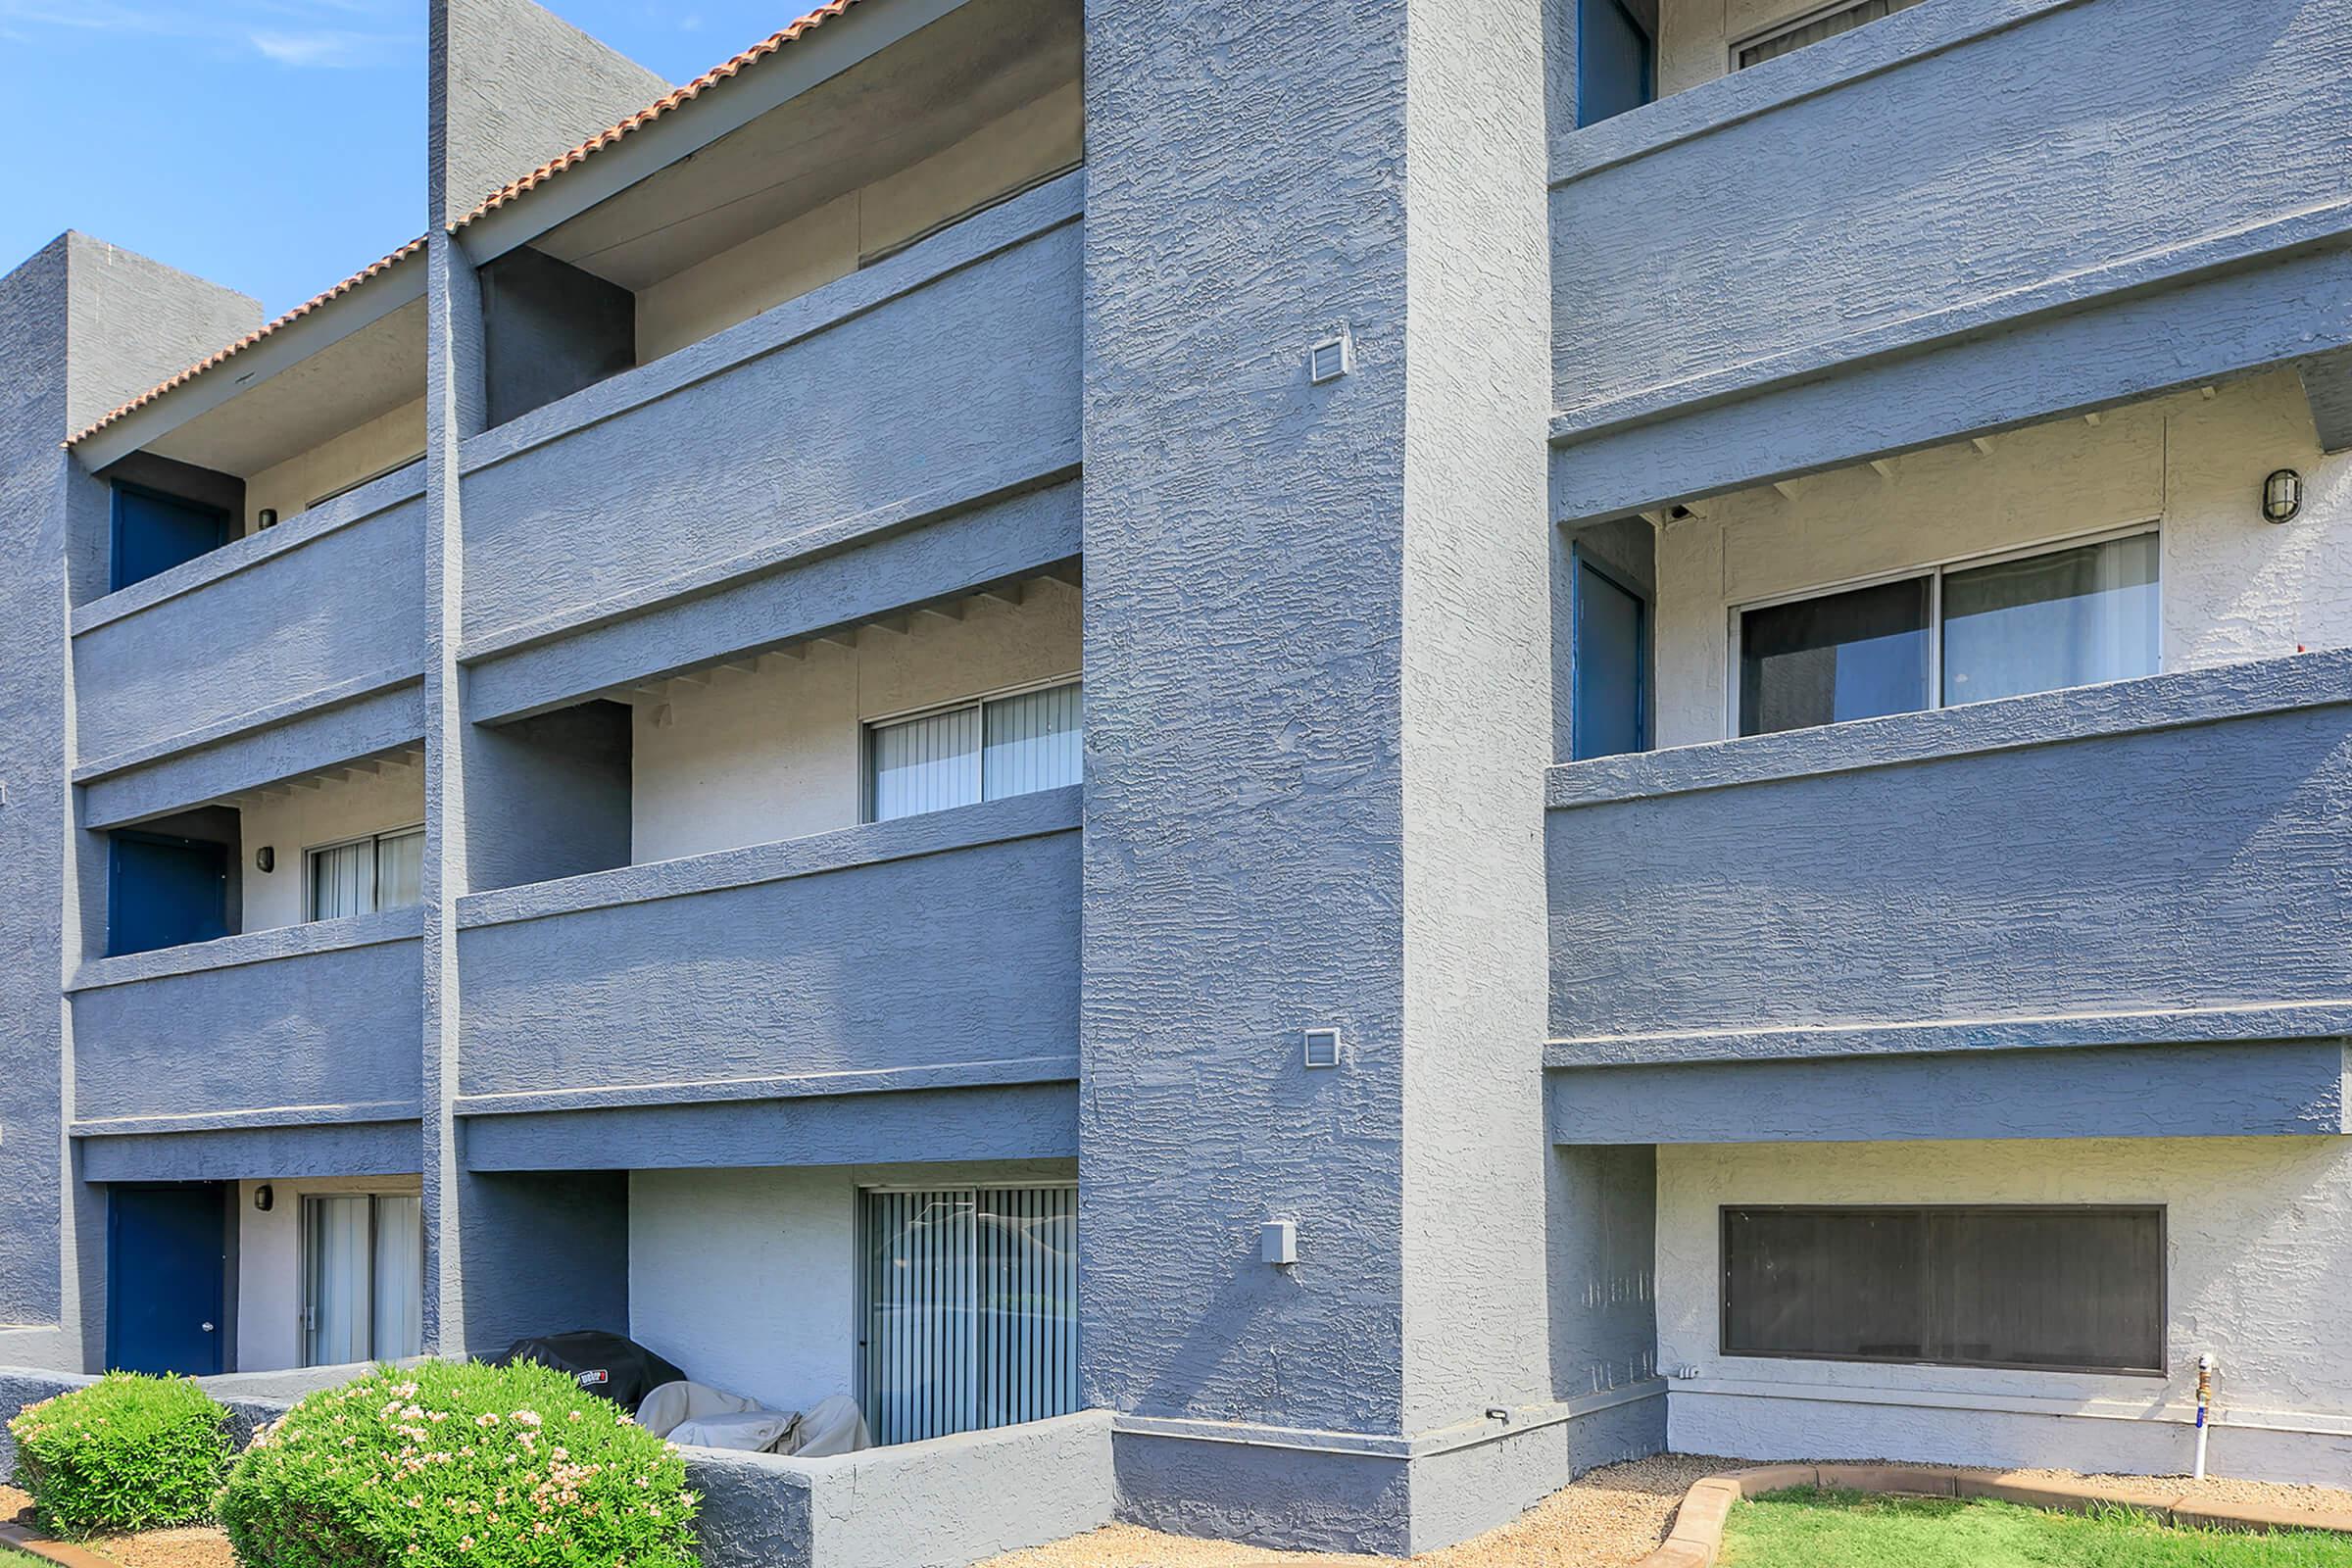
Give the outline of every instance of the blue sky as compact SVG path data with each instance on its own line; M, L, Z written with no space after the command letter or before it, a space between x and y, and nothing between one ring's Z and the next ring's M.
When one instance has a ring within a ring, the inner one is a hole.
M0 99L13 113L15 155L0 174L0 273L70 227L254 294L275 315L423 231L424 0L0 0ZM808 0L556 0L551 9L674 81L683 80L783 25L808 8Z

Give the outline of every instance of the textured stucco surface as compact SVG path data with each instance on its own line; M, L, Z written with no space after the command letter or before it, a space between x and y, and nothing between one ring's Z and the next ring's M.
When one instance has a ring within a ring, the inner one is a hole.
M713 1568L958 1568L982 1558L1073 1535L1108 1522L1114 1505L1109 1416L1090 1411L1048 1421L819 1459L796 1459L687 1449L690 1479L707 1496L698 1520L703 1560Z
M978 833L1003 820L1020 837L980 837L941 851L858 863L858 841L947 823L956 812L829 834L841 852L777 878L692 888L696 860L662 862L601 878L623 901L495 924L470 924L459 940L465 998L463 1089L466 1095L713 1081L1071 1055L1077 1002L1077 840L1037 808L1069 804L1059 792L966 808Z
M2339 1137L2305 1139L2118 1139L2064 1144L1930 1142L1848 1146L1739 1144L1658 1151L1659 1361L1665 1368L1697 1367L1700 1377L1672 1384L1669 1436L1675 1449L1762 1458L1795 1453L2180 1472L2189 1454L2196 1356L2211 1352L2219 1361L2215 1463L2275 1479L2340 1483L2352 1446L2352 1412L2339 1304L2352 1279L2352 1152ZM2153 1202L2167 1205L2168 1376L2154 1378L1723 1357L1717 1353L1718 1205L1815 1202Z
M1929 1138L1991 1139L2336 1135L2348 1132L2345 1047L2339 1039L2048 1050L1976 1049L1950 1053L1854 1054L1795 1060L1730 1060L1601 1066L1551 1075L1551 1136L1568 1145L1705 1144L1774 1141L1843 1142ZM1790 1054L1810 1048L1801 1036L1783 1041Z
M203 587L81 633L74 640L81 755L91 762L265 711L283 716L309 699L369 677L381 684L416 676L423 659L417 560L421 549L421 508L413 502L315 535L300 548L268 550L247 569L209 575ZM229 546L241 555L277 543L267 532ZM174 570L226 565L209 558Z
M922 246L680 354L603 383L492 434L490 442L524 441L545 422L562 429L587 416L598 421L465 475L466 633L469 641L645 588L756 550L777 538L976 475L994 477L1005 453L1026 456L1036 476L1076 458L1078 227L1067 223L940 275ZM871 292L893 276L921 284L875 309L826 321L832 290ZM1058 184L974 220L1009 227L1070 199ZM744 337L765 348L716 376L710 371L745 353ZM969 239L953 231L931 243L953 254ZM870 388L866 398L841 399L845 383ZM674 388L633 406L649 386Z
M2179 251L2352 197L2352 133L2337 123L2316 134L2305 113L2310 95L2334 95L2352 57L2352 31L2341 0L2249 0L2219 29L2201 0L2096 0L2047 10L2034 20L1586 174L1555 190L1553 237L1560 297L1553 343L1562 407L1624 397L1707 367L1737 366L1740 380L1761 380L1781 361L1921 317L1923 296L1949 310L1999 300L2096 267ZM1901 137L1852 135L1855 124L1903 125ZM1865 50L1869 42L1852 34L1815 48ZM2208 128L2220 120L2232 127L2225 149ZM1644 199L1660 187L1680 193L1673 203Z
M2328 1001L2352 990L2340 930L2345 912L2332 845L2352 766L2345 707L2325 703L2178 728L2132 729L1910 763L1766 780L1747 787L1628 797L1551 815L1553 1034L1568 1038L1754 1030L1765 1025L1923 1022ZM2002 720L2006 703L1925 714L1956 735ZM1864 724L1809 732L1817 761L1834 766ZM2250 668L2279 686L2338 656L2313 655ZM2168 692L2235 678L2213 671L2166 679ZM1705 748L1656 758L1659 768L1707 761Z
M409 910L285 927L169 953L190 955L196 967L75 990L72 1000L76 1074L76 1115L85 1120L302 1106L322 1114L336 1107L368 1106L383 1116L414 1113L418 1094L417 1057L411 1046L420 1026L416 912ZM110 959L92 972L105 976L123 962Z

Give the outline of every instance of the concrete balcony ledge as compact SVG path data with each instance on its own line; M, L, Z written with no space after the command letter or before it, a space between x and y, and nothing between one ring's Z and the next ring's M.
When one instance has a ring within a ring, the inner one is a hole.
M2041 15L2087 2L2083 0L1980 0L1971 7L1924 7L1886 18L1866 28L1827 40L1750 70L1732 73L1555 138L1550 180L1554 190L1591 174L1999 32Z
M466 930L554 918L588 911L756 886L1079 829L1080 790L1075 786L731 851L637 865L469 896L458 902L458 925Z
M705 1497L698 1520L702 1559L709 1568L898 1568L963 1564L1075 1535L1110 1523L1116 1502L1110 1412L1092 1410L1037 1422L814 1459L684 1448L690 1479Z
M1702 792L1916 764L2352 704L2352 650L2339 650L2200 669L1807 729L1555 765L1546 772L1546 806L1555 812Z
M314 921L241 934L207 942L84 961L65 988L72 995L175 976L194 974L420 939L422 928L421 909L411 907L344 918Z
M827 283L687 348L610 378L471 438L461 446L461 477L465 479L574 433L674 394L879 309L933 282L1078 220L1084 215L1085 172L1081 169L966 220L886 261Z
M270 562L423 496L425 467L422 459L288 518L271 528L253 533L174 567L74 610L70 629L76 636L141 612Z
M92 783L210 748L247 734L334 710L360 705L412 688L421 697L420 670L405 662L392 668L371 670L259 708L248 710L190 730L178 732L75 766L71 778L75 785ZM403 732L396 739L420 738L421 727L395 725Z

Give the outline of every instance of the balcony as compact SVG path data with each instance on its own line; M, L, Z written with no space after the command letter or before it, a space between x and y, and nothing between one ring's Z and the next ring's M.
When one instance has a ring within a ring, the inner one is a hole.
M70 985L75 1074L75 1134L179 1133L260 1128L303 1129L413 1119L418 1112L422 1049L420 915L413 908L285 927L85 963Z
M466 564L465 658L481 662L723 589L1074 471L1079 456L1080 175L1072 174L964 220L903 251L699 342L529 413L466 443L462 463ZM1039 563L990 564L977 581Z
M2336 652L2246 663L1554 767L1549 782L1554 1133L1574 1143L2345 1132L2343 1035L2352 1020L2352 958L2340 937L2352 901L2339 818L2352 779L2352 654Z
M484 1122L524 1121L534 1113L794 1102L889 1099L882 1091L956 1091L1054 1084L1057 1105L1076 1073L1079 880L1078 791L1062 789L779 842L476 895L461 902L459 955L465 1012L460 1114ZM985 1157L938 1152L927 1143L921 1152L871 1151L854 1157ZM1015 1154L1066 1154L1058 1137ZM672 1163L649 1147L621 1164ZM804 1142L791 1162L822 1162Z
M1672 454L1687 494L1790 470L1807 458L1843 461L1971 427L2137 394L2315 352L2307 291L2342 270L2352 172L2344 44L2352 19L2347 0L2262 0L2230 9L2226 27L2203 0L1932 0L1561 137L1554 151L1556 442L1573 446L1562 498L1569 516L1650 504L1634 472ZM1691 426L1637 452L1624 429L1704 410L1713 421L1702 440ZM1930 352L1949 359L1898 387L1902 362ZM1768 391L1788 394L1786 410L1726 410ZM1842 392L1818 385L1830 371L1880 379ZM2197 320L2197 342L2161 322Z
M73 643L81 782L379 694L420 678L424 656L422 466L416 464L77 610L73 614Z

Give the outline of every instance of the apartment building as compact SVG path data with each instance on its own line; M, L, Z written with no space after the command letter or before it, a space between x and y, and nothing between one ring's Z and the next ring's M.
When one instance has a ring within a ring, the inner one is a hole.
M2340 1484L2352 1466L2352 1174L2346 1047L2352 1010L2352 0L837 0L674 89L523 0L433 0L427 233L276 322L232 292L70 232L3 279L1 784L0 1364L245 1371L497 1349L522 1334L605 1327L781 1408L851 1393L894 1449L1097 1411L1123 1518L1277 1544L1417 1551L1492 1527L1589 1466L1654 1449L2181 1470L2200 1355L2220 1363L2213 1463L2224 1472ZM972 1553L1040 1532L1009 1471Z

